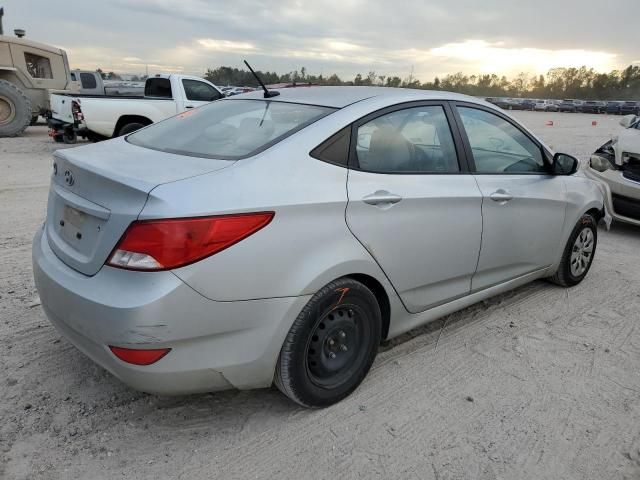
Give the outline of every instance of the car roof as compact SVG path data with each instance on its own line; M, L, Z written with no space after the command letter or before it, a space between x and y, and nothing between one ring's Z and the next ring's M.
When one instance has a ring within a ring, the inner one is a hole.
M278 91L280 95L268 98L272 101L297 103L339 108L343 108L347 106L364 100L383 97L391 103L399 103L407 101L432 100L456 100L484 104L488 104L483 100L469 96L450 92L412 89L383 87L347 86L306 86L302 88L284 88ZM255 91L229 98L231 100L264 99L264 94L262 90Z

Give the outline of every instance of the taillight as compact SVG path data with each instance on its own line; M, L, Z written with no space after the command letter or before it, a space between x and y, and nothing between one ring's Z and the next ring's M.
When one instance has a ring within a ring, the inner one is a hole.
M169 348L153 349L132 349L120 347L110 346L109 347L113 354L121 360L127 363L144 366L153 364L168 354L171 349Z
M173 269L196 262L221 251L248 237L269 224L274 215L273 211L256 213L205 217L136 221L131 224L120 240L107 262L111 266L132 270L153 271Z
M71 107L72 115L75 121L82 121L84 118L79 102L75 101L72 101Z

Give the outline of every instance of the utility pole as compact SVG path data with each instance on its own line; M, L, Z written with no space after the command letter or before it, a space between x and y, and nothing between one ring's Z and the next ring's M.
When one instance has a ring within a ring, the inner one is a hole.
M2 20L4 13L4 8L2 7L0 7L0 35L3 35L3 27Z

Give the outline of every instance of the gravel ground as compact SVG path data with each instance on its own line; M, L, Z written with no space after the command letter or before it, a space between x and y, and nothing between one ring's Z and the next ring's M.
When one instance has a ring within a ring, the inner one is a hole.
M32 279L30 253L31 237L44 216L52 151L60 147L49 140L44 126L29 129L24 137L0 141L0 479L70 478L111 479L118 478L269 478L290 479L308 478L523 479L640 479L640 229L616 224L610 232L602 231L594 266L581 286L567 290L540 281L473 306L385 345L365 383L349 399L322 411L302 410L273 390L162 398L130 390L63 340L44 317ZM520 112L515 114L556 149L585 157L618 130L618 117Z

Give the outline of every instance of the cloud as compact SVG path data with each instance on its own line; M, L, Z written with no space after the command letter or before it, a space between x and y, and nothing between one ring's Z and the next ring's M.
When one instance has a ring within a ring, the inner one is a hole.
M637 47L627 34L636 30L640 11L640 1L610 0L607 8L615 11L616 27L602 34L601 0L583 0L576 9L577 1L537 0L533 2L515 2L511 0L458 0L453 4L447 0L405 0L391 4L385 0L323 0L316 2L297 0L236 0L232 2L220 0L104 0L100 2L69 0L69 8L64 10L47 0L30 0L12 5L10 21L16 26L27 25L30 38L52 44L66 46L72 66L90 66L141 74L147 64L201 75L207 68L223 65L242 67L242 60L248 58L257 69L284 72L305 67L312 73L336 73L346 78L373 70L383 75L408 76L412 70L417 78L425 80L448 73L492 72L509 75L515 72L542 73L553 67L587 65L599 70L623 68L638 58Z
M461 42L446 44L429 50L426 55L433 60L447 61L448 59L461 60L468 63L470 67L481 73L498 72L506 72L511 73L525 71L532 73L545 73L552 68L563 67L577 67L586 66L601 72L611 70L616 66L617 54L609 52L595 51L580 49L543 49L531 47L510 47L503 42L491 43L481 40L469 40Z
M197 44L207 50L226 52L248 52L257 49L254 45L248 42L240 42L229 40L222 40L207 38L197 39Z

